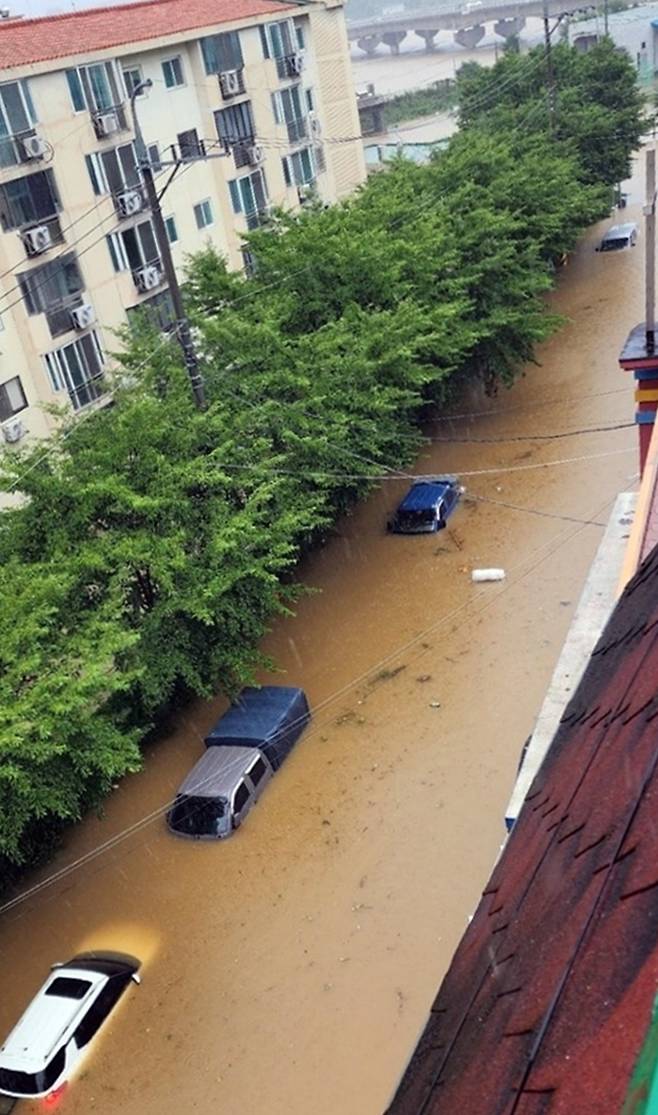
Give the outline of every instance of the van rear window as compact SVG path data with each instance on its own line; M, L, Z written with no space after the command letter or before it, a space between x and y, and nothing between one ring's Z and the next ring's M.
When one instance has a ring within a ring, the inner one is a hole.
M0 1068L0 1089L11 1094L26 1096L32 1096L41 1094L51 1089L64 1069L65 1065L65 1049L61 1048L50 1062L44 1071L32 1074Z
M226 813L225 803L221 800L198 797L180 797L176 802L170 814L170 824L177 831L192 836L196 835L207 836L221 834L223 827L221 823Z
M45 991L45 995L50 996L68 998L76 1000L81 1000L85 996L91 985L89 981L67 977L58 977L49 986Z

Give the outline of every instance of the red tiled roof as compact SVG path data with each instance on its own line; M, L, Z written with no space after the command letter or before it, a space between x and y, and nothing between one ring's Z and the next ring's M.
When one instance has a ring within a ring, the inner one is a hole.
M155 39L174 34L289 10L295 6L274 0L146 0L141 3L91 9L42 18L11 21L0 26L0 69L15 67L78 54L86 55L95 51Z
M387 1114L394 1115L617 1115L621 1109L638 1053L649 1028L658 979L658 731L658 551L656 547L629 583L595 650L493 874L432 1006L429 1021Z

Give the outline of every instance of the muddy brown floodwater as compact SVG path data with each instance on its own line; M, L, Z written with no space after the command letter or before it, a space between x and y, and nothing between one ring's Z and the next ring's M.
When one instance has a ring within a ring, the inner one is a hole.
M470 443L431 443L418 462L418 472L451 471L462 475L469 494L440 536L389 537L383 524L406 484L390 481L339 525L336 535L301 567L302 578L318 592L302 600L295 616L276 623L264 646L284 671L276 679L304 686L315 709L313 724L236 837L222 844L191 844L171 837L157 813L202 750L202 735L223 708L223 702L197 703L184 712L175 731L149 751L144 772L128 779L107 803L103 818L90 818L71 832L57 860L35 882L134 825L123 840L0 917L2 972L0 1032L9 1029L53 962L92 945L128 950L144 959L143 984L125 996L58 1106L61 1115L215 1115L379 1115L390 1097L503 838L503 815L522 743L531 729L614 496L634 483L636 432L630 428L543 441L493 441L632 421L632 384L617 370L616 357L628 330L642 315L642 248L601 256L592 250L603 225L589 233L563 273L551 304L571 320L540 352L540 361L513 390L472 409L488 412L434 426L434 437L484 439ZM505 567L508 579L501 584L471 585L469 569L480 565ZM640 219L640 183L635 179L628 219ZM24 1113L44 1110L36 1103L23 1105Z

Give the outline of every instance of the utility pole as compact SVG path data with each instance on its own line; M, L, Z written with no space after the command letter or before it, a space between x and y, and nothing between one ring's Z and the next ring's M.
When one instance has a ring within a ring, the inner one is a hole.
M556 103L555 86L555 78L552 54L551 33L549 25L549 21L548 0L543 0L543 17L544 39L547 81L548 114L549 132L553 136L555 129L555 107Z
M655 147L650 147L646 153L646 201L643 212L646 218L645 229L645 319L646 355L653 355L655 350L655 248L656 226L656 180Z
M609 35L609 0L604 0L604 35L607 36Z
M155 230L156 238L176 318L175 328L177 338L181 346L197 409L202 410L206 404L203 380L192 338L188 319L185 313L179 284L175 269L150 161L136 111L135 99L143 90L152 87L152 79L147 79L134 86L130 97L131 111L135 135L135 144L138 166L143 180Z

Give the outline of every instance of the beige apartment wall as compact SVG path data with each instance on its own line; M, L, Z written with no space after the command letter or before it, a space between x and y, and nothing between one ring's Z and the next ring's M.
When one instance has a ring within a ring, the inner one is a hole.
M285 184L281 157L291 151L285 126L275 124L271 94L296 82L278 78L275 61L264 59L257 25L236 24L200 29L147 44L131 44L123 50L102 51L57 61L57 71L52 71L53 62L1 73L2 81L27 78L39 121L37 131L51 144L53 168L62 203L61 222L66 241L38 258L28 261L18 231L0 233L0 384L19 374L30 406L20 415L30 436L45 437L55 421L39 405L63 400L53 393L43 364L43 354L73 341L78 335L74 330L53 340L43 315L27 316L14 275L75 249L86 286L85 299L95 306L99 339L107 354L119 348L117 332L126 321L126 310L149 298L138 294L129 272L115 273L105 235L136 222L119 222L111 196L95 197L85 164L85 155L130 142L132 132L124 131L103 142L96 137L88 111L74 113L64 72L69 66L109 58L121 67L139 66L144 77L152 79L154 87L136 101L146 143L157 143L163 157L180 132L196 127L198 135L211 143L217 138L213 112L225 106L216 75L206 76L199 44L202 35L239 28L244 58L247 98L251 102L258 140L265 150L264 168L271 205L286 209L299 208L298 190ZM350 66L342 6L329 0L295 11L295 22L304 28L305 63L300 82L304 90L311 88L321 125L326 171L318 176L318 193L328 204L346 196L365 180L366 174ZM174 215L179 239L171 248L177 269L183 272L186 256L211 242L233 269L241 268L245 218L233 213L228 182L248 172L246 168L236 169L232 155L191 163L178 170L163 200L164 215ZM183 87L166 89L161 62L175 54L181 57L185 80ZM208 228L197 229L193 205L209 198L215 220ZM0 182L28 174L48 164L38 162L0 171ZM163 184L170 171L165 169L158 181Z

